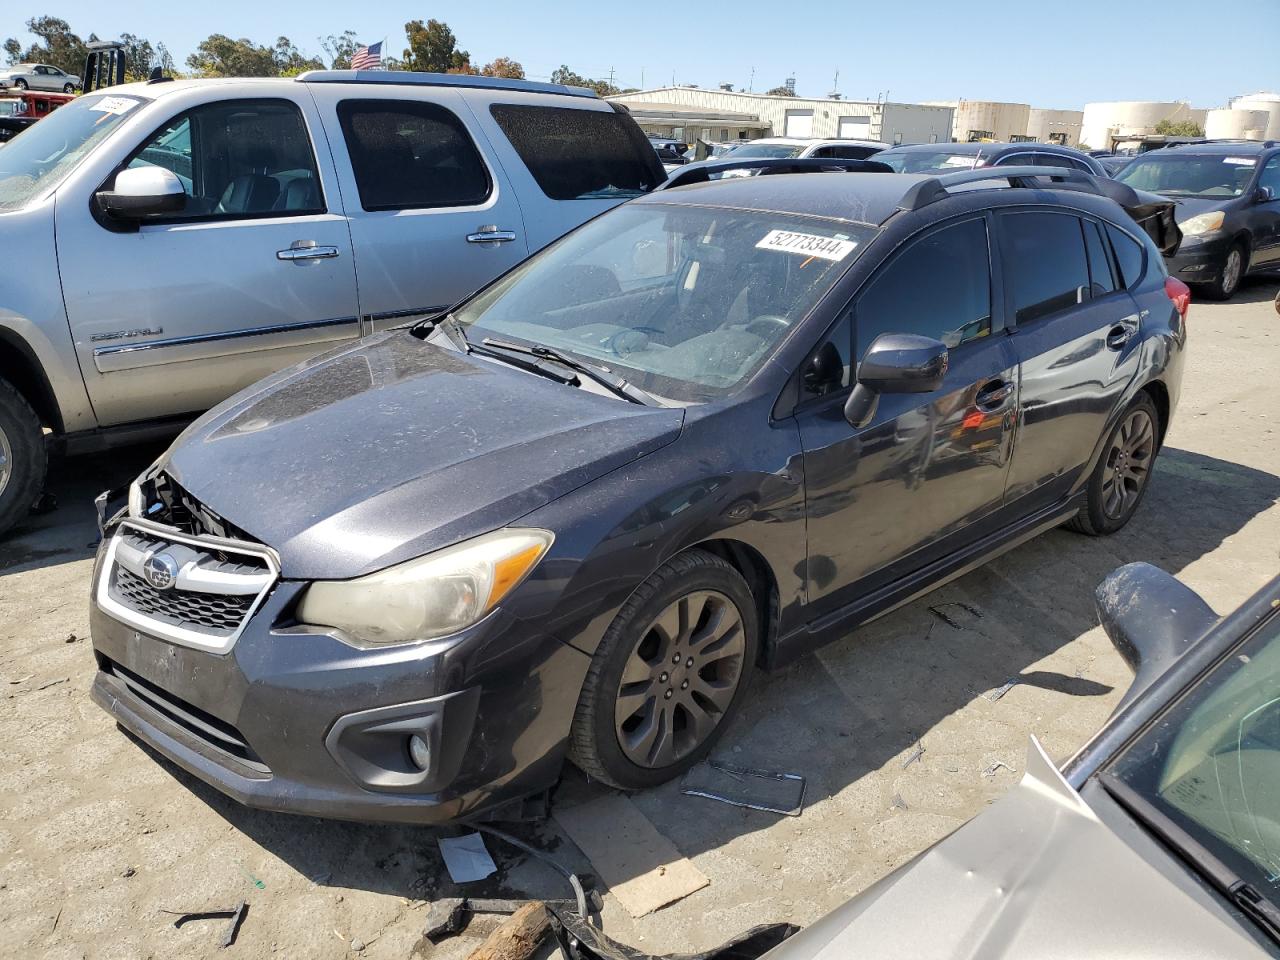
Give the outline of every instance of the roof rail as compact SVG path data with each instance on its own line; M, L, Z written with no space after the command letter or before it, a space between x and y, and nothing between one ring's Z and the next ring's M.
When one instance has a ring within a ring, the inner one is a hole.
M1194 147L1212 144L1232 144L1255 145L1261 149L1271 148L1280 145L1280 141L1270 139L1261 141L1244 138L1212 138L1210 139L1203 139L1191 142L1180 142L1168 145L1174 147Z
M770 174L826 172L832 171L894 173L892 167L882 162L866 159L808 158L756 158L736 160L704 161L688 164L672 174L669 179L659 186L659 190L709 181L713 175L739 169L758 169L762 175Z
M556 94L598 99L598 94L592 89L553 83L472 75L446 74L393 70L313 70L302 73L295 78L298 82L319 83L355 83L442 86Z
M1063 188L1092 193L1109 198L1126 207L1137 202L1137 197L1132 188L1111 179L1099 177L1080 170L1059 167L1027 166L985 167L934 176L920 181L907 190L898 206L903 211L914 211L947 197L949 187L991 180L1007 179L1010 187L1040 189ZM1044 178L1051 180L1050 185L1037 181Z

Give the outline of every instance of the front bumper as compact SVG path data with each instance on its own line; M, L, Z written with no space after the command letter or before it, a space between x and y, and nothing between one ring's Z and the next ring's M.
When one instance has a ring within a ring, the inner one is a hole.
M559 775L577 695L590 660L585 654L499 610L464 633L439 641L384 649L358 650L332 634L294 625L289 615L304 584L279 581L226 654L199 650L152 636L109 615L94 601L91 605L91 632L98 668L91 695L126 730L191 774L245 805L275 811L357 821L439 823L480 814L551 786ZM418 777L406 751L408 733L420 732L430 743L432 762L426 774Z
M1170 274L1188 284L1214 282L1220 278L1225 258L1230 246L1229 238L1221 236L1204 239L1185 237L1175 256L1166 259L1166 266Z

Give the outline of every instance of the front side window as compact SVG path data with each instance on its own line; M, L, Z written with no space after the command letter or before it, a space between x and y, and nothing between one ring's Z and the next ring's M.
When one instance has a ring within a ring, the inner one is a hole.
M473 342L488 336L545 345L607 366L650 393L682 402L702 402L729 394L759 369L791 330L803 320L877 233L874 228L824 219L674 204L642 203L621 206L588 223L530 259L461 308L456 315Z
M660 164L655 163L643 135L629 118L614 111L497 104L490 107L492 115L544 193L553 200L635 197L653 190L664 178Z
M188 197L184 211L166 216L165 220L254 218L324 212L324 205L310 139L298 106L284 100L244 100L208 104L180 114L158 131L127 164L131 168L158 166L173 172L183 184Z
M1258 184L1259 188L1269 188L1272 192L1272 200L1280 199L1280 154L1276 154L1266 163L1260 175Z
M147 101L133 96L110 95L80 97L34 125L0 148L0 212L18 209L43 193L55 188L103 141L132 113Z
M1274 623L1250 639L1190 689L1129 746L1102 777L1119 779L1274 903L1280 894L1280 628Z
M492 189L488 171L468 131L456 115L437 104L416 101L348 100L339 103L337 110L357 184L363 210L379 211L477 205L487 201Z
M1030 212L1008 214L1001 217L1004 274L1012 285L1016 323L1023 325L1077 305L1086 298L1090 287L1089 269L1080 221L1077 217L1063 214Z
M951 348L992 333L989 247L985 220L973 219L946 227L915 241L875 276L856 300L857 355L860 359L877 336L887 333L916 334L938 339Z
M1255 156L1207 155L1185 154L1168 148L1142 155L1116 175L1117 180L1135 189L1149 191L1172 197L1229 198L1241 195L1253 177L1257 161Z

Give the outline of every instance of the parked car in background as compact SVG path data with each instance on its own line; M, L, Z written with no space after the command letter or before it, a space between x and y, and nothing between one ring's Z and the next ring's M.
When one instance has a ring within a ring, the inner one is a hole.
M69 74L57 67L48 64L28 63L21 63L0 68L0 87L12 87L19 90L53 91L71 94L81 87L81 79L77 75Z
M0 534L24 515L43 487L47 431L70 452L170 432L248 383L330 347L441 311L587 219L664 181L662 166L632 117L583 89L513 80L391 72L322 71L288 79L173 80L119 86L79 97L0 149L0 227L8 252L21 252L22 270L8 270L0 291Z
M887 148L888 144L870 140L810 139L776 137L751 140L734 147L718 159L750 160L755 159L842 159L855 160L868 158ZM725 177L751 176L754 172L749 169L726 172Z
M1025 142L1013 143L991 142L914 144L891 147L874 158L903 173L934 173L994 166L1053 166L1079 170L1098 176L1108 176L1107 172L1097 159L1081 151L1051 143Z
M121 725L190 772L250 806L349 819L434 821L491 813L554 784L567 753L590 777L626 790L661 784L704 758L744 698L756 664L781 665L1037 534L1066 522L1089 535L1119 531L1138 510L1179 394L1186 335L1187 288L1166 275L1158 248L1110 196L1137 203L1129 188L1064 169L1075 190L1042 180L1039 167L908 177L887 172L773 175L705 182L706 168L687 167L663 188L592 220L442 316L347 347L263 381L198 420L131 488L127 509L107 523L90 610L97 700Z
M1111 154L1094 157L1109 176L1115 177L1135 158L1132 156Z
M1246 960L1280 956L1280 859L1280 578L1273 581L1221 621L1197 594L1148 564L1130 564L1114 572L1098 590L1099 617L1120 654L1136 671L1133 684L1106 725L1059 771L1033 738L1021 784L963 827L769 953L770 960L933 958L1123 957L1132 960ZM902 918L929 903L929 922L904 926Z
M675 169L691 162L692 158L688 155L690 150L690 145L684 142L668 138L649 136L648 140L653 147L665 171L669 173Z
M74 99L74 95L55 93L37 93L28 91L0 93L0 143L6 142L31 125L66 103Z
M1118 180L1137 189L1158 193L1176 202L1176 217L1185 238L1177 254L1169 263L1169 270L1185 282L1199 286L1211 299L1229 300L1247 273L1280 268L1280 142L1216 141L1161 148L1140 155L1117 176Z

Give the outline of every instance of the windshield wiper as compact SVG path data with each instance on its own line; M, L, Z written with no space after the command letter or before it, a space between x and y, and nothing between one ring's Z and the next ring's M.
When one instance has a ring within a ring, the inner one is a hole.
M528 345L492 338L485 338L482 342L487 347L549 360L582 374L619 396L633 403L654 406L659 405L657 400L650 394L604 367L582 361L549 347L538 345Z

